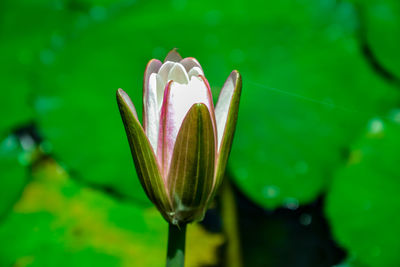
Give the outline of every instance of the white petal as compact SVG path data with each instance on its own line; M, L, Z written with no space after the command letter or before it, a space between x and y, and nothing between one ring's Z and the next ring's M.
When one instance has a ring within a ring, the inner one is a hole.
M156 78L157 84L156 83L157 89L156 88L157 95L157 111L160 112L163 100L166 83L162 77L158 74L156 74Z
M151 73L149 80L149 85L146 98L147 100L146 106L147 110L146 115L147 126L146 130L146 134L155 152L157 151L158 130L159 124L159 116L157 98L157 73Z
M168 75L168 81L171 80L178 83L184 84L188 84L189 80L189 77L184 67L179 63L175 63L175 64L171 69Z
M159 140L157 152L160 161L163 161L162 165L164 169L163 172L166 173L169 166L175 143L176 138L184 118L193 104L198 103L203 103L207 106L211 113L213 103L210 97L209 90L202 78L193 76L188 84L181 84L176 82L172 82L168 96L168 99L164 99L164 103L168 106L165 107L165 117L161 119L159 131ZM165 154L165 158L161 157L161 153ZM165 125L161 125L163 122Z
M171 69L175 64L174 62L168 61L164 63L159 70L158 73L165 82L165 83L169 80L167 80L169 73Z
M201 68L197 67L193 67L189 72L189 74L188 72L189 77L201 75L204 75L203 70L202 72Z
M235 88L237 77L237 73L233 72L228 78L225 83L220 93L215 109L216 122L217 126L218 146L218 151L219 151L226 124L227 118L232 97Z
M210 104L208 98L207 91L208 89L201 78L196 77L192 77L188 85L181 84L177 83L172 83L171 88L170 104L171 106L170 110L173 112L172 118L174 126L173 136L175 141L175 139L180 128L182 122L187 113L192 105L196 103L205 103L210 110Z
M159 70L162 65L162 64L159 60L153 59L151 60L150 60L146 67L144 75L143 92L143 127L145 132L147 132L147 114L146 116L147 110L147 105L146 103L148 102L147 98L149 86L149 82L150 76L153 73L158 73Z
M197 67L201 69L202 69L201 65L200 64L195 58L191 57L189 57L182 59L180 62L185 68L188 73L192 68Z

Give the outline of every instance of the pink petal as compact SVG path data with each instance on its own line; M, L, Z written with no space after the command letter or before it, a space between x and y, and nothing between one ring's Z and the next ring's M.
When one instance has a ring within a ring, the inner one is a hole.
M220 149L221 141L223 136L227 120L230 105L234 91L235 90L238 77L238 71L233 71L227 79L221 91L216 105L215 112L217 129L218 143L218 152Z
M192 105L198 103L204 103L207 107L212 118L214 118L213 104L209 86L204 78L196 77L193 76L188 84L182 84L171 81L167 84L164 95L163 103L161 111L159 131L158 140L157 155L163 175L163 177L167 177L168 172L171 159L177 135L183 120Z

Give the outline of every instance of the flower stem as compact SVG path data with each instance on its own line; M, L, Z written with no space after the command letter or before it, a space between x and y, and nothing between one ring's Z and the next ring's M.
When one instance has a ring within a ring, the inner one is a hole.
M231 182L226 176L221 186L220 197L221 195L221 212L223 225L223 231L227 238L227 244L226 248L225 257L226 266L235 267L242 267L243 263L240 244L239 230L237 209L237 205Z
M173 224L169 224L168 242L167 261L166 266L169 267L183 267L184 265L185 244L186 234L186 224L183 225L179 228Z

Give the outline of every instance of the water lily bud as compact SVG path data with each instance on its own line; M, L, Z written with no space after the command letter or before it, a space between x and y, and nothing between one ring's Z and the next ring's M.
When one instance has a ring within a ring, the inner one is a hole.
M220 184L223 177L231 146L236 125L241 88L241 77L237 71L232 72L221 90L217 104L214 108L211 90L202 68L197 60L193 58L183 58L173 49L167 56L164 63L154 59L149 62L145 70L143 94L143 128L139 122L134 105L126 93L121 88L117 92L117 100L127 135L136 169L142 185L148 197L157 207L165 219L169 222L178 225L202 219L208 206Z

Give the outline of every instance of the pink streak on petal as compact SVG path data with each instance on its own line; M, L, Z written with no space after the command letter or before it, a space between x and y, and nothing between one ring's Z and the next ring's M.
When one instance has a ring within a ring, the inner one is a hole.
M169 81L166 86L165 91L164 89L164 94L159 123L158 145L157 146L157 159L159 163L159 166L161 166L161 173L164 180L166 180L168 171L166 171L167 167L167 126L168 128L167 119L167 111L170 93L171 89L171 85L173 81Z
M208 108L212 117L214 117L214 112L211 94L208 86L204 79L199 77L192 77L189 84L181 84L171 81L168 84L166 88L161 111L158 141L157 156L162 167L163 177L167 177L174 147L177 135L181 126L183 120L192 105L196 103L204 103Z
M143 127L146 134L147 134L147 123L148 125L147 118L147 107L148 99L149 81L150 75L153 73L157 73L162 65L161 61L160 61L156 59L151 59L148 63L145 70L143 82Z

